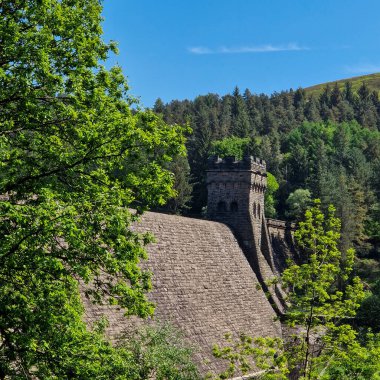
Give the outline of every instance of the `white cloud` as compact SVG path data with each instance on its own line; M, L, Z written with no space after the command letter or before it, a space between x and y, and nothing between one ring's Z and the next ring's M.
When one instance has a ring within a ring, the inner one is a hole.
M296 43L290 43L283 45L273 45L271 44L255 46L226 47L224 46L212 49L212 48L202 46L192 47L188 48L188 51L193 54L203 55L206 54L232 54L255 53L266 53L273 52L290 51L294 51L309 50L308 48L300 46Z
M357 64L359 65L347 66L345 68L346 72L353 74L366 74L380 72L380 64Z
M199 46L201 47L192 47L188 48L188 50L190 53L202 55L200 54L213 54L214 52L208 48L207 47L203 47Z

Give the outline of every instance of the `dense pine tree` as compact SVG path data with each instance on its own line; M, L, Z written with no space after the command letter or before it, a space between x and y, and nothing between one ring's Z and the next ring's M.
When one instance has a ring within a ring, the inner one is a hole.
M331 202L335 204L343 221L342 246L354 244L363 252L366 236L373 240L380 228L376 223L380 206L380 186L377 174L380 167L380 102L377 93L371 92L365 82L356 92L348 81L341 89L337 83L332 87L327 86L319 95L310 95L303 89L292 90L275 93L270 96L263 94L255 95L247 88L242 95L237 86L232 93L221 97L215 94L199 96L194 100L174 101L163 105L159 98L154 107L155 112L162 114L167 123L189 123L193 131L187 142L191 179L194 185L190 213L199 213L206 204L205 172L207 167L207 159L212 149L213 143L231 136L250 139L248 153L265 159L269 171L274 174L281 187L277 192L277 212L279 217L284 218L288 213L286 201L290 194L298 189L308 189L313 197L321 197L325 203Z

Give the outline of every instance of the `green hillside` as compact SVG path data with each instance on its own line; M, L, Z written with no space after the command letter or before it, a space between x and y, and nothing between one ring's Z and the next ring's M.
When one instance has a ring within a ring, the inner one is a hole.
M343 79L337 81L324 83L305 88L305 90L308 94L319 95L328 84L331 87L338 83L339 88L342 89L346 81L352 83L352 86L355 91L361 86L364 81L371 90L380 91L380 73L376 73L374 74L366 75Z

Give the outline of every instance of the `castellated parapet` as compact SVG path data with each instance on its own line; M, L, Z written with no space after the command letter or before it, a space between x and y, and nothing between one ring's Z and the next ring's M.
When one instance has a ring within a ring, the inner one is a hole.
M266 163L264 160L250 156L244 156L243 160L236 160L235 156L228 156L223 159L217 156L211 156L208 161L208 169L210 170L214 169L219 170L233 169L242 170L249 170L264 174L266 175Z

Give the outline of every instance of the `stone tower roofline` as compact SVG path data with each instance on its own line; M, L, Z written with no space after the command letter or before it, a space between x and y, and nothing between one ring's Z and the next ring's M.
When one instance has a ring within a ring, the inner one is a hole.
M237 160L235 156L228 156L221 158L218 156L211 156L208 160L208 171L231 171L238 170L251 171L266 176L266 163L264 160L251 156L245 155L242 160Z

